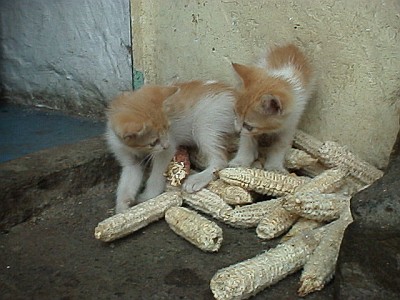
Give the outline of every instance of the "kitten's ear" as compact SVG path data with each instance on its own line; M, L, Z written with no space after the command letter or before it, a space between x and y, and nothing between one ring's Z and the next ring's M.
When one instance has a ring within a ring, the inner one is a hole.
M123 140L128 141L136 138L144 133L146 126L145 124L130 122L131 123L127 124L120 136L121 136Z
M273 95L267 94L262 96L261 97L260 101L262 112L267 115L278 115L282 113L282 104L279 98L279 97Z
M240 76L245 87L251 82L251 68L245 65L234 63L232 63L232 66L238 75Z
M171 96L177 92L179 88L175 86L165 86L160 89L160 91L162 95L164 100Z
M164 92L167 93L164 95L167 95L162 104L163 109L165 113L169 113L170 111L171 105L169 100L171 96L178 92L179 88L180 87L175 86L172 86L168 87L164 87L169 90Z

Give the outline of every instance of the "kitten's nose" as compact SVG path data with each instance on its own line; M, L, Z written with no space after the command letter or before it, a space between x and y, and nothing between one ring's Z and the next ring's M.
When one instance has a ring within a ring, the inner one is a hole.
M162 141L161 145L163 149L167 149L169 146L169 142L167 141L163 142Z

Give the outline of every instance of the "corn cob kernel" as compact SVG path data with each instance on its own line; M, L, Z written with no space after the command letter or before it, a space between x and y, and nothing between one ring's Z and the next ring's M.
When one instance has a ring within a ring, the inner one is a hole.
M300 130L296 130L295 136L293 142L294 147L304 151L309 154L313 157L317 158L318 156L318 151L321 146L322 146L322 142L310 135Z
M346 228L352 221L351 213L348 207L343 213L339 219L327 225L326 231L319 244L304 266L304 267L300 280L300 287L298 291L299 296L303 297L312 292L320 290L332 279L334 273L339 252L342 239Z
M249 192L242 188L238 186L233 186L218 178L217 180L210 182L206 188L220 196L225 202L231 205L238 205L249 204L253 202L252 197Z
M337 166L348 169L351 175L356 178L360 180L366 184L370 184L383 176L383 172L371 165L365 161L359 158L347 149L339 145L338 143L330 141L326 141L320 148L318 152L318 157L321 161L321 162L329 167L337 167Z
M194 209L200 211L209 215L216 219L222 221L226 221L226 213L233 210L221 197L214 193L204 188L199 191L195 193L182 192L184 203L188 205Z
M146 226L152 222L156 221L162 218L168 208L175 206L182 206L182 198L179 192L166 192L154 198L138 204L121 213L115 215L100 222L95 229L95 238L105 242L109 242L132 233L137 230Z
M295 236L302 233L319 227L323 225L323 223L318 221L312 220L305 218L300 217L293 225L290 229L280 240L282 242L286 241Z
M271 210L262 218L257 226L256 231L258 237L262 239L271 239L276 237L280 235L284 232L288 230L298 218L298 215L292 214L282 207L284 197L276 199L270 200L268 201L271 202Z
M196 212L183 207L172 207L165 212L165 220L174 232L202 250L208 252L215 252L219 250L223 239L222 233L222 229L215 223L202 216Z
M230 184L240 186L248 190L252 190L259 193L272 196L282 196L293 193L296 188L304 183L306 180L290 175L281 174L276 172L256 169L244 168L226 168L219 171L219 177L223 180Z
M271 285L276 283L290 274L295 272L301 268L305 263L318 244L322 234L314 230L304 234L300 235L265 252L255 257L217 271L211 280L210 285L212 291L215 298L219 300L230 299L228 300L241 299L246 299Z
M282 204L284 208L291 213L299 215L299 216L318 221L331 221L338 218L343 210L350 202L350 197L337 194L325 194L305 192L300 192L290 196L286 197Z
M189 175L190 171L190 166L189 155L186 149L182 147L179 147L175 154L174 159L170 162L164 175L171 186L180 186L185 178Z
M329 169L320 174L304 184L297 189L296 192L312 192L327 193L331 193L335 192L342 186L346 183L348 173L345 169L335 168L333 169Z
M234 209L226 213L226 217L225 222L230 225L237 228L247 228L256 227L260 221L264 216L269 215L276 209L276 199L271 199L273 200L268 200L255 203L250 205L238 206Z

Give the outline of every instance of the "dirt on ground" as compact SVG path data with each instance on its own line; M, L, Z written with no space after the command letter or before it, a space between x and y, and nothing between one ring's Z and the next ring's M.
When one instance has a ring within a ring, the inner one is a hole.
M110 243L104 243L94 239L94 229L99 222L111 215L114 204L114 184L100 184L89 189L86 193L68 198L50 207L38 215L0 234L0 299L187 299L214 299L209 286L210 279L219 269L254 256L276 245L276 241L263 241L257 238L254 229L237 229L221 224L224 232L223 245L217 253L204 253L171 231L163 219L158 221L120 240ZM253 299L299 299L296 294L300 272L299 271L253 297ZM321 291L310 295L305 299L333 299L333 285L329 284Z

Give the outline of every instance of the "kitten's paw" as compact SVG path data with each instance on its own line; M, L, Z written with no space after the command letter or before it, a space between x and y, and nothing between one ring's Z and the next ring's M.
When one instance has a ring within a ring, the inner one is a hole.
M250 167L252 163L252 161L250 161L247 159L237 158L235 158L229 162L228 165L230 167Z
M265 170L272 171L283 174L289 174L288 170L282 165L273 165L265 164L264 167Z
M190 176L186 179L182 185L182 189L187 192L189 193L193 193L198 191L205 187L213 178L213 176L208 174L205 174L199 173Z
M144 202L150 199L154 198L162 193L163 192L154 191L156 190L152 190L146 191L146 190L137 197L137 202L142 203L140 202Z
M129 207L130 209L131 203L130 199L123 199L125 200L117 201L115 209L115 213L117 214L126 211Z

